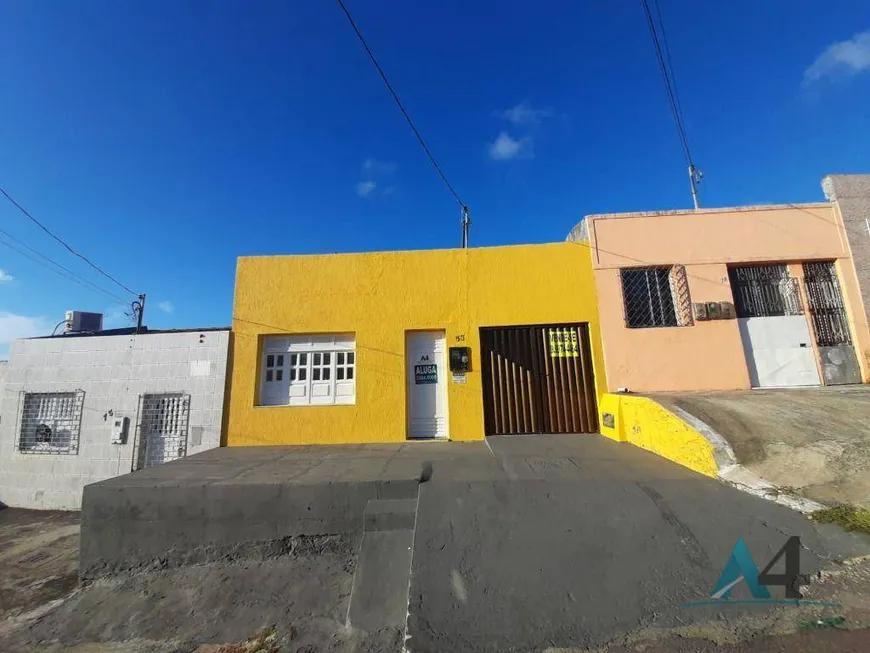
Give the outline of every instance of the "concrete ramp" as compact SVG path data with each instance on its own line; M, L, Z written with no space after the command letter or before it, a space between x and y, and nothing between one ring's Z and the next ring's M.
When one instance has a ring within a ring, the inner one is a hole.
M737 611L707 604L738 537L742 538L759 566L772 558L791 535L801 537L800 573L814 579L819 571L870 551L870 541L829 524L815 524L796 512L728 486L647 451L598 436L502 436L475 443L421 443L307 448L225 449L91 486L86 491L81 534L83 587L50 612L6 637L0 628L0 651L56 650L50 647L122 642L124 651L193 651L200 644L220 645L244 640L273 625L280 651L338 653L500 653L504 651L584 650L623 641L648 628L656 631L705 625L724 611L732 632L748 632ZM815 582L803 589L811 599L828 600ZM141 641L168 644L163 648L134 648ZM735 598L750 598L747 587L735 588ZM803 607L790 607L796 619L806 618ZM784 588L771 587L773 598L783 598Z
M737 462L751 472L786 492L827 504L846 503L870 509L870 427L870 386L841 387L656 395L651 398L666 408L681 410L702 421L726 440L734 453Z

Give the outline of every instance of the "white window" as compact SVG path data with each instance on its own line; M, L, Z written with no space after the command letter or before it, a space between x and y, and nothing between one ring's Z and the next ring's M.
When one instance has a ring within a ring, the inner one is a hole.
M50 393L22 393L21 406L21 417L19 425L18 450L22 453L65 454L78 454L78 449L84 394L82 390L72 392Z
M285 374L284 365L284 354L269 354L266 356L265 371L265 380L267 383L276 382L282 382Z
M265 338L261 363L261 378L260 405L326 405L355 403L355 340L353 334L285 336L269 336Z

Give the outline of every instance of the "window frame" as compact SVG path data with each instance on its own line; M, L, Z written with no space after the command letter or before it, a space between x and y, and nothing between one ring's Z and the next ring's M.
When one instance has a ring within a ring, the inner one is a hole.
M311 334L313 335L264 336L259 363L260 386L257 395L257 407L288 406L319 406L352 405L356 404L356 343L354 334ZM275 366L268 366L269 356L284 356L282 379L267 379L269 369L276 370ZM342 379L338 378L338 369L342 369ZM337 363L340 356L343 363ZM349 378L346 370L351 370Z
M684 326L689 324L681 324L680 308L672 277L676 266L672 265L651 266L624 268L619 269L625 327L629 329L669 328ZM629 284L637 286L637 282L630 281L627 277L637 274L643 274L646 283L649 320L636 320L637 312L648 308L630 305L628 300L633 299L628 288ZM665 287L670 301L669 306L663 302L663 298ZM655 279L655 297L651 291L650 281L651 277ZM658 308L654 304L654 296L658 301Z
M78 455L80 447L81 428L85 391L80 389L54 392L19 392L19 413L17 417L15 451L20 454L29 455ZM26 433L32 426L35 430L50 420L52 425L49 429L49 442L39 442L34 431L34 438L27 437ZM58 428L58 422L62 422L69 435L65 445L55 444L56 434L60 432ZM40 415L40 411L44 410L50 413L57 409L58 402L65 402L64 410L68 410L68 413L56 415ZM41 401L55 402L53 406L43 407ZM27 406L30 402L38 403L37 407ZM28 416L28 411L37 411Z

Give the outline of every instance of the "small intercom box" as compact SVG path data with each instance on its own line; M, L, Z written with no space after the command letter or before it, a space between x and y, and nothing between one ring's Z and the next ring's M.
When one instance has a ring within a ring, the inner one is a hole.
M463 373L469 371L471 362L470 355L470 347L449 347L449 361L450 371L456 373Z
M111 429L111 442L114 444L123 444L126 442L128 418L120 416L115 416L109 418Z

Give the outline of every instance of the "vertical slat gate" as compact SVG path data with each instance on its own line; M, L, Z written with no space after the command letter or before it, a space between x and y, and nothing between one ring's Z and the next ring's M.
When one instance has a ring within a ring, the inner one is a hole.
M486 434L575 433L590 433L598 430L596 399L587 324L567 324L481 329L483 395Z

